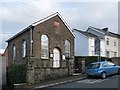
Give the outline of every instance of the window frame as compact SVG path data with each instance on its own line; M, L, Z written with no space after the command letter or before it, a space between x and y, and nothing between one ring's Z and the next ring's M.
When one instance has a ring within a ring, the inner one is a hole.
M117 52L114 52L114 57L117 57Z
M71 44L69 40L65 40L65 58L70 58L70 54L71 54ZM67 52L67 55L66 52ZM68 47L66 48L66 47ZM67 45L67 46L66 46Z
M48 35L44 34L41 35L41 36L41 59L49 59L49 39ZM45 36L47 40L46 41L44 40L42 38L44 38L44 36ZM48 45L44 45L43 42L45 41L47 44ZM44 53L45 49L47 49L46 56L45 55L45 51ZM47 48L44 47L46 46Z
M106 38L106 45L109 45L109 38Z
M23 40L22 43L22 56L23 58L26 57L27 53L27 44L26 40Z
M106 57L110 57L110 51L106 51Z
M117 43L115 39L114 42L114 46L117 46Z
M16 58L16 46L17 45L13 44L13 60L17 59Z

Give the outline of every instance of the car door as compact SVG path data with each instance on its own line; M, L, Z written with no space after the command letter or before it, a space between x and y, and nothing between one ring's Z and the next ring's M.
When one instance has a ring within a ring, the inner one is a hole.
M110 71L110 67L109 67L107 62L104 62L102 65L102 70L106 72L107 75L109 75L113 72Z
M118 70L117 69L116 65L111 62L108 62L108 65L110 69L111 74L116 74Z

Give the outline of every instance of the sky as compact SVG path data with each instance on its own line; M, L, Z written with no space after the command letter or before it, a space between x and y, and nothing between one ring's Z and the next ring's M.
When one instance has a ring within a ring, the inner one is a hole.
M5 41L31 24L54 13L58 11L70 27L72 29L74 28L85 31L90 26L96 27L101 29L107 27L109 28L109 31L116 33L118 33L118 0L105 0L107 1L101 0L56 0L58 1L52 0L27 0L1 0L0 3L0 26L0 52L4 52L2 51L6 48L7 44Z

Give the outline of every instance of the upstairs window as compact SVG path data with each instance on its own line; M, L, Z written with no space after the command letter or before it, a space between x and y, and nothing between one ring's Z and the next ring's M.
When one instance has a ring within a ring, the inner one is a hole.
M65 42L65 56L66 58L70 58L70 43L67 39Z
M117 52L114 52L114 57L117 57Z
M17 46L13 45L13 60L15 60L16 56L16 47Z
M116 44L116 40L114 40L114 46L118 45Z
M26 43L25 39L22 43L22 57L25 57L26 55Z
M108 51L106 51L106 56L109 57L110 57L110 52Z
M49 55L48 48L48 36L46 35L42 35L41 38L41 58L44 59L48 59Z
M109 38L107 38L106 43L108 46L109 44Z

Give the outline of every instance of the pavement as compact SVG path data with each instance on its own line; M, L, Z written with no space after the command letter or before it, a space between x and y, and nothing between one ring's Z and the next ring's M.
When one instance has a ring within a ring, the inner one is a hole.
M62 84L76 81L81 80L86 78L85 75L86 74L77 73L75 74L74 74L70 76L65 77L58 79L51 80L42 82L38 84L30 86L26 86L25 88L30 88L30 90L35 90L43 88L45 88L53 86Z
M58 85L72 82L82 80L86 78L86 75L84 74L78 73L76 73L70 76L62 77L58 79L51 80L47 80L33 85L21 84L20 84L16 87L13 88L15 89L5 88L1 90L9 90L7 89L14 90L25 90L23 89L28 90L35 90L44 88L51 87Z

